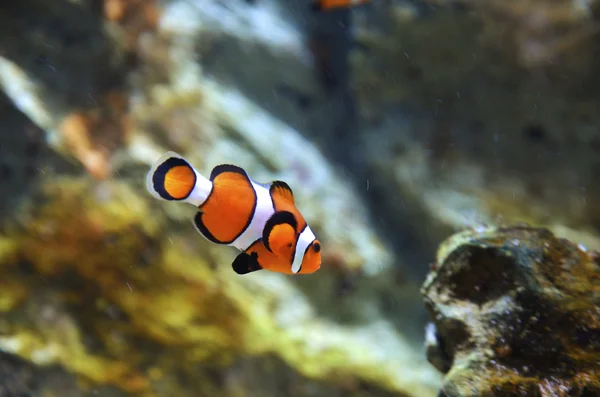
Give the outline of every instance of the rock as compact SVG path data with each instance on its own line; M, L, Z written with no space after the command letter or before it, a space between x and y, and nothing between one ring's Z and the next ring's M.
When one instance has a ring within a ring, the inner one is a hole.
M524 226L514 226L462 232L449 238L440 248L436 262L421 289L432 321L428 328L428 360L446 375L440 396L594 396L600 394L600 266L597 253L555 236L547 229Z
M0 377L3 381L0 385L0 397L16 397L23 396L42 395L50 397L91 397L98 394L101 390L91 391L83 391L77 386L76 377L67 373L59 368L48 368L38 367L26 361L6 353L0 353ZM107 393L102 395L114 397L121 397L122 394L115 393L109 394Z
M114 25L105 26L100 2L85 0L75 2L63 0L51 3L34 0L4 6L0 15L2 55L0 59L0 85L19 109L48 134L47 139L52 148L66 156L77 159L96 178L105 179L111 171L111 157L128 139L127 99L122 93L131 60L130 48L124 43L122 49L107 31L113 32L117 37L120 32Z
M0 44L2 48L2 57L10 60L37 82L38 95L44 100L44 106L51 112L53 117L60 117L61 113L69 111L71 107L84 108L94 107L94 98L100 97L105 90L122 86L124 79L124 64L117 48L105 32L100 3L92 0L71 1L61 0L50 3L38 0L28 0L18 3L2 4Z

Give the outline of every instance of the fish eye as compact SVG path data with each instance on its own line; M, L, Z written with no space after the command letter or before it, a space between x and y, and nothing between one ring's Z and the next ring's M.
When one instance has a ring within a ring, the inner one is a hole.
M287 245L290 249L291 248L293 244L292 243L288 243Z
M317 242L315 242L313 246L313 251L316 253L320 252L321 248L321 245Z

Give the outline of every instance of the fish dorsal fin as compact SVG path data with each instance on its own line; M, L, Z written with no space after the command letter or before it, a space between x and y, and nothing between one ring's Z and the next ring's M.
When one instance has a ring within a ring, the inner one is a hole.
M271 195L278 195L283 198L284 198L293 204L294 202L294 195L291 188L286 182L276 180L271 182L269 190L270 190Z
M285 249L285 247L291 248L290 243L292 246L295 239L297 226L297 222L293 214L287 211L280 211L273 214L265 224L263 231L263 242L267 250L276 254L282 253Z
M246 171L242 168L238 166L230 164L222 164L214 167L210 175L209 179L212 183L220 175L224 173L231 173L243 175L244 177L248 178Z
M235 258L232 264L232 267L235 272L242 275L257 271L262 269L258 261L258 256L256 252L249 254L245 252L242 252Z

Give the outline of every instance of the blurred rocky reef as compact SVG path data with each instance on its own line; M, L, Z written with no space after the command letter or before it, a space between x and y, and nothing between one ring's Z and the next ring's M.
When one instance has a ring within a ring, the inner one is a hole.
M0 200L0 378L0 396L214 396L436 396L445 378L428 362L423 344L427 315L419 289L439 244L456 230L519 221L539 225L590 248L600 248L600 189L593 181L600 168L600 97L597 1L554 0L476 1L390 0L328 13L311 13L308 0L25 0L0 4L0 171L5 193ZM256 181L284 180L292 186L302 212L323 243L324 264L318 273L301 278L263 272L240 277L229 266L236 252L207 244L190 225L194 208L159 202L145 192L144 178L150 164L167 149L188 156L203 174L219 163L230 162L243 166Z

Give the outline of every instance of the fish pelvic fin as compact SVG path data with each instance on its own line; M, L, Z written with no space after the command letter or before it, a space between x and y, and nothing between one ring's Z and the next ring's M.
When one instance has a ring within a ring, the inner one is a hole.
M258 261L258 255L254 252L250 254L245 252L241 252L235 259L232 264L232 268L236 273L241 275L251 273L257 271L262 270L262 268Z

